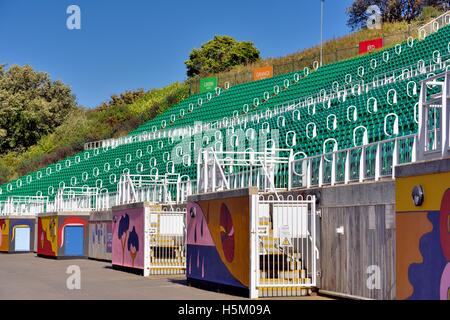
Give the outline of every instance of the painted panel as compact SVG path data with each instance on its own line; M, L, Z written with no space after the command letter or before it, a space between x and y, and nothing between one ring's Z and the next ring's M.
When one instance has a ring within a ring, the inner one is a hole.
M140 269L144 269L144 252L143 248L144 240L144 220L145 208L134 208L113 212L112 233L112 264L115 265Z
M14 236L15 244L14 249L16 252L25 251L30 251L31 238L31 234L30 229L28 226L19 226L21 227L16 227L14 231Z
M46 217L38 217L38 236L37 253L41 255L51 256L56 257L58 254L57 248L58 249L58 216L48 216Z
M66 251L69 252L74 248L66 250L65 237L65 229L71 227L80 227L83 231L83 254L76 254L76 256L87 256L87 250L88 246L87 242L88 220L88 216L60 216L58 222L59 222L58 231L58 256L66 256ZM68 255L71 256L71 254Z
M396 183L397 202L396 227L397 232L396 243L397 260L396 265L397 299L424 300L450 300L450 189L448 183L450 179L449 173L443 173L420 176L401 178ZM416 185L422 185L424 189L424 202L422 206L415 207L411 198L411 190Z
M9 251L9 219L0 219L0 251L7 252Z
M89 225L89 258L111 260L112 246L112 222L93 222L91 221Z
M64 256L84 256L84 230L83 226L66 226L64 230Z
M187 277L193 279L243 288L249 288L250 258L250 249L249 220L250 216L249 197L235 197L237 198L219 199L187 203Z
M31 251L34 246L35 230L35 219L10 219L10 251L14 252L15 251ZM24 246L25 244L21 245L17 245L16 231L21 228L28 228L30 235L28 239L28 250L17 249Z

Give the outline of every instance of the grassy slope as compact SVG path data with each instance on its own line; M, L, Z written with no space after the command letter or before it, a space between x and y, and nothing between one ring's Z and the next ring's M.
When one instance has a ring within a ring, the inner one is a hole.
M113 106L103 109L99 108L91 110L78 109L71 114L65 122L52 133L42 138L37 144L21 154L11 152L0 157L0 184L21 176L81 151L85 142L105 139L122 136L164 111L172 105L188 97L188 85L178 82L161 89L152 90L133 103L125 106Z

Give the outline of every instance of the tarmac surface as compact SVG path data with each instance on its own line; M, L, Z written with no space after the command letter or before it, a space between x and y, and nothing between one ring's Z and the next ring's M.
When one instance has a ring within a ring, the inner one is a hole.
M243 298L187 286L184 276L153 276L149 278L117 270L113 270L110 263L84 259L76 260L55 260L36 257L35 253L25 254L0 254L0 300L31 299L56 300L86 299L91 300L103 299L108 300L122 299L129 300L230 300ZM71 287L74 283L72 273L66 273L69 266L78 266L80 271L80 289L68 289L67 281ZM302 300L318 299L322 300L328 298L317 296L298 298Z

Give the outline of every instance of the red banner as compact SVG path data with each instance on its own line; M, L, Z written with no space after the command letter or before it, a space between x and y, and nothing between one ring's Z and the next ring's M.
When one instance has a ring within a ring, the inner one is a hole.
M383 47L383 38L377 38L379 39L375 39L364 41L359 43L359 54L362 54L370 52Z

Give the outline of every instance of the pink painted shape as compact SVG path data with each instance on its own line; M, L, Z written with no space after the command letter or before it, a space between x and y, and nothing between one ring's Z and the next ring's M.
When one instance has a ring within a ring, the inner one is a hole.
M121 211L114 212L113 218L116 217L116 225L113 229L112 252L112 264L121 266L130 267L138 269L144 269L144 238L143 234L144 228L144 208L136 208L132 209L128 209ZM130 221L126 239L128 242L128 237L134 226L138 235L139 243L139 250L136 255L133 262L132 254L128 251L127 242L125 244L125 252L123 256L123 254L121 241L118 237L118 226L121 215L129 214Z
M441 277L440 288L440 300L448 300L448 291L450 287L450 262L449 262L444 269L444 270Z
M193 202L189 202L187 206L187 219L186 217L187 225L187 244L193 245L214 246L214 243L210 232L203 212L201 208L197 203ZM195 217L191 217L191 210L195 210ZM201 235L202 223L203 225L203 236Z

